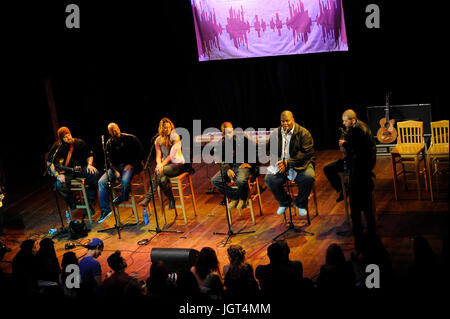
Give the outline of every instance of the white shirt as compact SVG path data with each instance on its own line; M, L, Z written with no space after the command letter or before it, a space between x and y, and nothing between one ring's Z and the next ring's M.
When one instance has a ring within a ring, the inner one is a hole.
M290 143L291 138L294 131L295 125L294 125L290 131L286 132L281 128L282 139L282 143L281 147L282 147L281 161L287 161L290 157L289 149ZM293 168L291 168L285 173L287 174L287 178L292 181L295 180L297 173ZM279 173L278 167L276 164L268 167L267 171L268 173L273 174Z

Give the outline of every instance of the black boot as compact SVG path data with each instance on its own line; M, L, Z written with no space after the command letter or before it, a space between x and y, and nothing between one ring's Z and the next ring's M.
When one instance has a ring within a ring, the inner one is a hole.
M172 190L171 188L166 189L168 190L164 190L164 194L166 195L169 200L169 209L175 209L175 200L173 195Z
M145 207L149 204L150 201L153 197L151 190L145 195L145 196L143 200L138 203L138 205Z

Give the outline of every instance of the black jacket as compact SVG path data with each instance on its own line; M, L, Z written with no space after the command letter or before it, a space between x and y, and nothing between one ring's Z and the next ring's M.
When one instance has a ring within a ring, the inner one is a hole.
M314 142L312 137L309 131L305 128L296 123L294 125L294 130L290 141L289 148L289 153L290 157L287 162L288 168L293 168L297 171L301 171L305 169L307 165L311 163L315 166L315 161ZM278 144L278 159L281 159L282 155L282 131L281 127L279 127L273 131L269 140L273 140L275 134L277 134ZM267 145L267 154L271 153L270 152L270 141Z
M373 135L367 124L359 120L358 119L356 125L348 130L344 137L345 141L343 144L347 154L347 158L350 160L350 164L352 171L361 173L370 171L374 168L376 161L376 143Z
M135 173L139 173L142 169L142 162L144 158L144 151L143 147L141 143L136 136L130 134L122 133L119 139L112 138L108 139L105 149L107 158L110 163L113 167L117 167L121 164L132 165L135 171Z

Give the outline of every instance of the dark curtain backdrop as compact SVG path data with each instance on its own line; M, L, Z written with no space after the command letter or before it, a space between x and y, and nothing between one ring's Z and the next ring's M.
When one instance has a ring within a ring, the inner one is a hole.
M149 139L156 133L159 120L164 116L171 118L176 125L191 129L193 119L201 119L203 128L218 127L225 119L243 128L275 127L279 125L279 113L286 108L292 110L297 122L311 131L318 149L337 149L338 128L342 112L351 107L366 121L366 106L384 105L386 92L392 91L391 104L432 103L433 120L448 119L448 99L442 80L444 50L441 43L440 12L431 6L413 7L410 1L344 1L344 10L350 50L342 52L204 62L198 63L190 1L185 0L155 2L112 1L38 1L16 4L6 11L9 15L5 47L11 55L5 61L8 68L2 109L10 114L2 117L2 152L7 172L7 182L12 188L21 180L21 187L41 180L43 155L54 142L44 82L46 78L51 81L60 125L70 127L74 136L85 139L95 151L97 167L102 168L101 134L107 135L107 123L116 121L123 131L136 134L149 151ZM65 29L65 5L76 2L81 8L81 30ZM381 10L381 29L366 29L366 9L368 3L377 3Z

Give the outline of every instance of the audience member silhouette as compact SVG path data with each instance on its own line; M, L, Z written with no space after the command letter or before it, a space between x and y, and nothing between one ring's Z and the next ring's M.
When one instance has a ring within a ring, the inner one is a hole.
M207 301L209 298L207 294L201 292L196 278L194 274L187 267L186 269L182 269L177 272L176 287L176 297L178 300L187 302L191 301L198 302Z
M380 288L387 289L392 285L393 277L391 257L385 248L379 236L375 234L366 233L361 236L360 254L359 257L352 253L352 260L354 264L356 285L361 287L365 287L365 281L368 274L366 271L367 266L372 264L378 266L380 271Z
M224 284L226 288L225 297L229 299L240 299L238 300L256 298L259 293L258 283L256 281L252 265L251 265L245 261L245 250L239 245L231 245L227 250L228 257L230 262L229 267L224 267L224 271L225 275Z
M15 293L18 293L20 295L30 296L34 295L38 293L37 280L36 266L35 245L35 240L27 239L21 243L20 249L13 259L12 266L12 273L15 284Z
M301 289L303 272L301 262L297 261L293 262L289 260L289 248L285 241L278 241L271 244L267 249L267 253L270 263L266 265L259 265L254 272L259 282L262 294L266 298L276 299L283 298L293 298L302 293Z
M107 258L107 262L109 266L114 272L113 274L104 280L102 285L103 295L107 297L115 297L126 298L137 297L142 295L142 289L137 279L132 277L124 271L127 266L126 262L122 256L121 257L121 252L117 250Z
M212 248L208 247L203 247L200 252L195 266L191 267L191 271L195 276L200 287L200 291L207 294L212 300L222 299L223 295L223 285L222 280L220 275L219 264L218 259L216 253Z
M408 270L408 284L409 288L420 291L435 291L443 285L444 276L438 256L433 251L427 239L421 236L419 236L414 238L413 245L414 259Z
M69 288L66 282L68 275L73 274L73 271L68 268L69 265L74 265L78 266L78 259L75 253L71 251L64 253L62 258L61 265L62 270L60 274L59 281L60 285L62 288L63 294L66 298L73 299L78 296L78 288L74 287ZM71 285L75 284L75 280L71 281Z
M325 264L321 266L319 276L317 280L317 288L323 291L339 291L351 289L355 287L355 276L352 264L346 260L342 250L340 246L336 244L331 244L328 248L326 254L326 260Z
M54 243L51 238L44 238L39 242L40 247L36 254L37 272L37 279L47 281L58 283L61 270L58 259L55 252Z
M175 288L173 280L169 277L169 273L168 268L163 261L153 262L150 268L150 276L147 280L147 294L153 299L165 299L170 297L174 292Z

